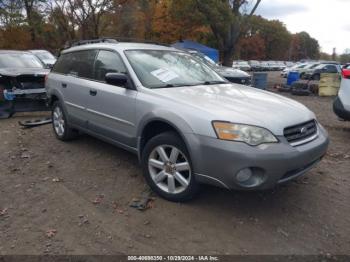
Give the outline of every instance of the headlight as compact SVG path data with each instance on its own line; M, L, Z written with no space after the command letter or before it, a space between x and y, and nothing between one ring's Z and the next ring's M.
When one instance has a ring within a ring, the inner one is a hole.
M250 145L256 146L265 143L277 143L278 139L269 131L263 128L254 126L241 124L234 124L232 123L215 121L213 124L216 134L219 139L235 141L244 142Z

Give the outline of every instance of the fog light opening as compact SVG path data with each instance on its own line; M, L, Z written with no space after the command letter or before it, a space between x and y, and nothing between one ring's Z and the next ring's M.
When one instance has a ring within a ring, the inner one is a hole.
M260 186L264 181L264 172L262 169L253 167L248 167L250 168L245 168L239 171L235 176L236 183L242 187L247 188L251 188Z
M251 178L253 174L251 169L250 168L246 168L244 169L243 169L237 173L236 178L238 182L242 183L247 181Z

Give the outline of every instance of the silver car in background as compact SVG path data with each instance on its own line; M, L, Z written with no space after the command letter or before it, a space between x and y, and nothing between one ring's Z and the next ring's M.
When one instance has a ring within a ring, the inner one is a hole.
M46 84L47 93L52 107L53 130L59 140L68 140L76 137L79 131L89 134L130 151L138 155L146 181L155 192L166 199L173 201L184 201L192 198L198 190L201 182L230 189L247 190L257 190L268 189L302 175L319 162L326 152L328 144L328 135L311 111L301 104L290 99L246 86L230 83L206 65L187 53L165 46L135 43L122 43L104 40L103 43L94 43L84 42L63 51L48 78Z
M46 50L39 50L35 49L37 50L29 50L29 52L30 52L36 56L47 68L52 68L56 61L56 57L53 54Z

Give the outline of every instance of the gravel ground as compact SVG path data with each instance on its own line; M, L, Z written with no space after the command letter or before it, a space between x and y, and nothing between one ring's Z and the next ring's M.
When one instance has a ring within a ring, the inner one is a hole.
M29 129L21 129L16 122L43 114L22 114L0 122L0 255L13 254L236 254L350 254L350 210L349 206L350 192L350 124L338 120L332 111L332 98L306 97L291 97L311 108L329 132L331 140L329 151L324 160L304 177L271 191L261 192L231 192L205 185L198 198L187 204L171 203L156 197L151 203L150 208L142 212L130 207L130 202L141 195L147 189L136 157L122 150L85 135L75 141L64 143L56 140L50 125Z

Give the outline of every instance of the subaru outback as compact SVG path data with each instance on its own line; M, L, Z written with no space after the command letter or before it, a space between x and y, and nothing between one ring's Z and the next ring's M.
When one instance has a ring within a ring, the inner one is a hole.
M125 149L138 155L145 179L151 188L163 198L173 201L183 201L193 198L202 182L229 189L248 190L264 190L288 181L304 174L319 162L326 152L328 145L328 135L311 111L296 101L268 92L237 84L230 83L209 67L186 52L157 44L125 43L105 39L100 41L84 41L62 51L46 82L46 88L52 111L53 129L57 139L65 141L75 138L79 132L86 133Z

